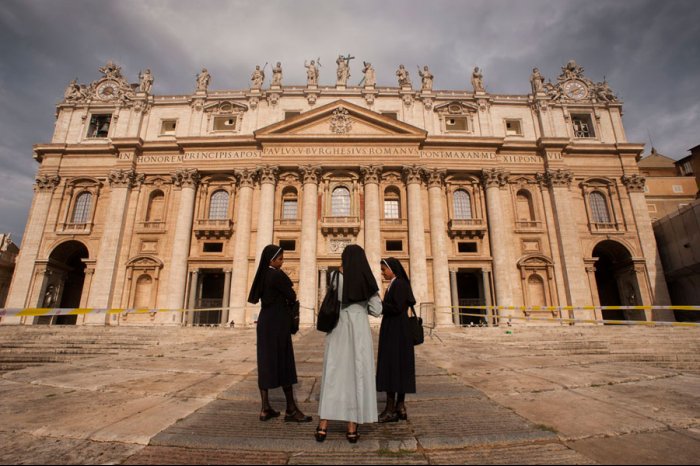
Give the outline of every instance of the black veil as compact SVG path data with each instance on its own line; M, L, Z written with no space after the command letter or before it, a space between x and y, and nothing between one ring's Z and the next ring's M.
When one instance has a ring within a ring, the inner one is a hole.
M248 296L248 302L256 305L259 301L263 291L266 273L269 269L271 261L282 251L282 247L272 244L270 244L263 249L257 271Z
M409 302L409 306L416 305L416 300L413 294L408 275L401 263L397 258L390 257L382 260L383 264L391 269L397 279L402 279L406 281L408 285L409 296L408 300Z
M366 301L376 293L379 289L375 278L369 265L364 249L358 245L352 244L346 247L342 254L343 278L343 291L342 302L345 304L356 302Z

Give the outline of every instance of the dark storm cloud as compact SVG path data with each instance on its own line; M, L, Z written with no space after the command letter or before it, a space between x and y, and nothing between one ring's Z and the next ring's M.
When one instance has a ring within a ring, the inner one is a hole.
M0 8L0 232L10 231L15 239L21 238L33 193L31 186L38 165L32 160L32 144L51 141L55 107L69 81L77 77L82 84L99 78L98 68L112 58L133 83L142 69L151 68L155 77L155 94L187 94L193 91L195 74L203 67L210 69L213 89L245 88L255 65L283 61L285 84L305 84L304 61L321 57L321 84L333 84L337 54L352 53L356 58L351 64L351 84L360 82L362 60L371 61L377 70L378 84L396 86L395 70L401 62L409 69L415 88L419 83L416 65L430 65L437 89L468 89L472 67L481 66L489 92L523 94L529 92L529 74L536 65L548 79L555 80L567 60L575 58L594 82L606 79L624 101L625 125L629 141L648 143L648 130L658 151L675 158L685 156L688 148L700 143L700 59L700 9L696 1L433 1L429 2L233 1L2 1Z

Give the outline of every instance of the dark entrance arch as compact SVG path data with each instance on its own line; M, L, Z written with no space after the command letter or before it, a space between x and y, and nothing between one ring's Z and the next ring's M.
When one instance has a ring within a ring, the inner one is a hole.
M44 291L39 303L40 307L61 308L76 308L80 307L85 277L85 264L83 260L89 258L89 253L85 245L81 242L72 240L59 245L50 253L47 269L50 273L45 284ZM77 324L77 315L66 316L38 317L36 324L73 325Z
M596 271L595 275L599 298L601 306L629 306L642 305L640 290L631 254L625 246L613 240L605 240L596 245L591 256L598 258L595 264ZM630 310L602 310L603 320L645 320L644 311Z

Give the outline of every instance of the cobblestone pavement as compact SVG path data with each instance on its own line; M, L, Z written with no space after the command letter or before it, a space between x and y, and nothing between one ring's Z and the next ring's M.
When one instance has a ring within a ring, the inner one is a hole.
M0 329L0 420L0 462L20 464L98 463L103 464L552 464L637 463L696 464L700 454L700 374L698 333L653 332L658 329L532 329L440 329L417 349L417 394L407 396L408 422L360 426L360 443L351 445L344 439L345 423L332 422L327 440L320 444L314 441L323 350L323 334L307 328L294 338L299 383L294 390L301 409L314 416L313 424L289 424L279 418L263 423L258 420L259 402L255 364L255 334L253 329ZM285 408L282 390L273 390L270 398L277 409Z

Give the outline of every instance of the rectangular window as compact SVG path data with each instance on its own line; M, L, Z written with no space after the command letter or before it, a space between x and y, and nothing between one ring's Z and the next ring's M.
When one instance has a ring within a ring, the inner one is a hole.
M288 119L297 116L301 114L301 111L285 111L285 117L283 118Z
M177 124L177 120L162 120L160 135L175 135L175 132Z
M522 131L521 122L518 120L505 120L506 130L506 136L522 136Z
M214 128L213 126L214 131L232 131L236 129L236 117L232 116L220 116L214 118Z
M297 210L298 212L297 200L283 200L283 219L290 220L297 219Z
M468 130L468 122L467 117L459 117L456 116L452 117L445 117L445 125L446 131L459 131L464 132Z
M571 115L574 134L574 137L579 138L595 138L592 121L590 115Z
M279 242L279 246L285 251L295 251L296 249L296 241L294 240L280 240Z
M87 138L104 138L108 137L109 129L111 124L112 114L96 114L91 116L88 131Z
M386 243L386 251L403 251L403 242L400 240L387 240Z
M399 206L399 200L384 200L384 219L400 219Z
M683 193L683 187L680 185L673 185L673 192L676 193Z
M461 253L476 253L477 251L477 243L475 242L459 242L458 245L458 252Z
M208 253L219 253L223 252L223 243L221 242L205 242L203 246L203 252Z

